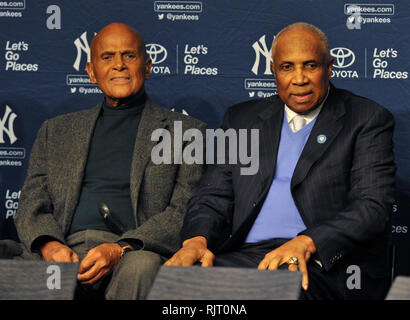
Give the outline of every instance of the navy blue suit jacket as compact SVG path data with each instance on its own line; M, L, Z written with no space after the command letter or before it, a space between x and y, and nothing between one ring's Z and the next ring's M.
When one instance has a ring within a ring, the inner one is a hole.
M331 85L329 95L318 117L298 162L291 181L291 192L306 227L302 233L312 238L317 249L317 257L327 271L339 263L359 265L363 271L375 276L384 276L388 271L388 241L390 234L390 218L394 196L395 168L392 138L395 120L389 111L372 101ZM190 200L181 235L184 240L199 235L206 236L209 249L216 253L230 251L243 243L259 212L273 180L285 104L277 95L269 98L245 102L229 108L224 117L222 129L259 129L259 170L256 175L240 175L241 164L209 165L202 179L198 193ZM317 138L320 134L326 136L325 143L318 143Z

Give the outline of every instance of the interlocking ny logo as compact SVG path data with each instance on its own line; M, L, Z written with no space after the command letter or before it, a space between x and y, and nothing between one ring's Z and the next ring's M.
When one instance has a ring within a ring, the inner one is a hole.
M82 52L85 52L87 56L87 62L91 61L90 60L90 49L89 44L87 38L87 32L84 32L81 36L74 41L74 44L77 50L77 56L73 65L74 69L78 71L79 71L82 56Z
M17 116L8 105L6 105L6 109L2 119L1 117L0 120L0 143L5 143L4 137L3 135L5 132L8 136L10 141L10 145L17 141L17 138L14 132L14 128L13 125L14 121ZM8 126L6 129L6 121Z
M254 64L251 70L256 76L258 73L259 65L260 61L260 57L262 54L265 58L265 70L264 74L267 75L272 75L270 64L272 62L271 51L272 50L268 50L265 39L265 35L262 35L259 40L254 42L252 46L254 50L256 55Z
M167 50L162 45L156 44L147 44L146 47L146 51L148 55L152 61L152 64L159 64L166 60L167 56Z
M337 68L346 68L352 65L355 61L355 55L353 51L347 48L339 47L337 47L330 50L331 55L335 58L334 63L333 61L333 66Z

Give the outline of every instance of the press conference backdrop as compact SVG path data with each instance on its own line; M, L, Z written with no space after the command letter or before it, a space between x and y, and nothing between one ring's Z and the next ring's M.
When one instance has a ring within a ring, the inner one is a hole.
M392 209L392 236L397 249L396 274L410 274L409 236L410 206L410 83L409 79L410 65L410 2L406 0L361 1L325 0L234 0L203 1L72 0L68 1L36 0L0 1L0 239L18 239L13 222L26 173L30 152L38 129L43 121L60 114L89 108L100 102L103 96L97 86L90 83L84 67L90 56L90 42L96 32L110 22L125 22L140 31L146 41L148 54L153 62L151 79L146 83L147 92L157 103L176 112L186 113L207 123L210 128L217 128L227 107L238 102L277 94L275 82L270 67L270 48L275 35L282 27L297 21L305 21L320 27L328 36L334 61L332 76L335 86L347 89L376 101L390 110L395 115L396 125L394 138L396 162L398 166L396 202Z

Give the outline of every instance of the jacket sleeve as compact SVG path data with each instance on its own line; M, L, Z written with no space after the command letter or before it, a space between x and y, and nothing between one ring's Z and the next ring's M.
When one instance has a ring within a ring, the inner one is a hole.
M49 151L47 147L48 133L48 123L46 120L39 130L30 155L29 165L26 178L22 190L18 210L15 217L15 223L19 238L26 249L31 252L35 251L33 245L38 238L45 236L50 237L64 243L64 237L62 231L53 215L53 204L48 190L47 155Z
M181 247L180 231L187 208L188 200L193 196L197 189L204 167L202 164L188 164L183 161L180 165L174 182L174 186L168 206L162 211L152 216L135 229L127 231L120 237L122 241L128 241L134 245L138 245L142 249L156 252L164 256L170 256ZM206 125L202 123L197 127L201 132L205 138Z
M350 189L347 196L347 205L335 215L302 232L312 238L316 246L319 257L327 271L338 261L356 248L381 237L386 233L394 199L395 164L394 160L392 139L394 127L394 119L390 112L383 108L377 108L363 126L356 137L351 161L350 178Z
M190 201L188 207L188 211L186 215L181 233L182 241L197 236L204 236L207 240L207 246L212 251L216 251L219 246L228 239L232 226L232 219L234 199L234 194L232 180L232 167L225 158L224 164L218 164L215 158L215 163L207 166L198 191ZM229 109L225 114L221 128L223 130L230 128L229 117ZM228 147L226 143L225 157L228 157Z

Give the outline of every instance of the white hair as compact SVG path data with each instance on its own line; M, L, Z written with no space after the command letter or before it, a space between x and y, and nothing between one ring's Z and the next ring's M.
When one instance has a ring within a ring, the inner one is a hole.
M327 36L325 34L322 30L315 26L311 24L303 22L297 22L287 26L279 31L273 40L271 52L272 54L272 58L274 61L275 50L276 52L277 39L279 39L280 35L284 33L293 29L299 28L303 28L308 30L311 31L317 35L323 47L324 59L325 62L328 62L331 56L330 53L329 45Z

